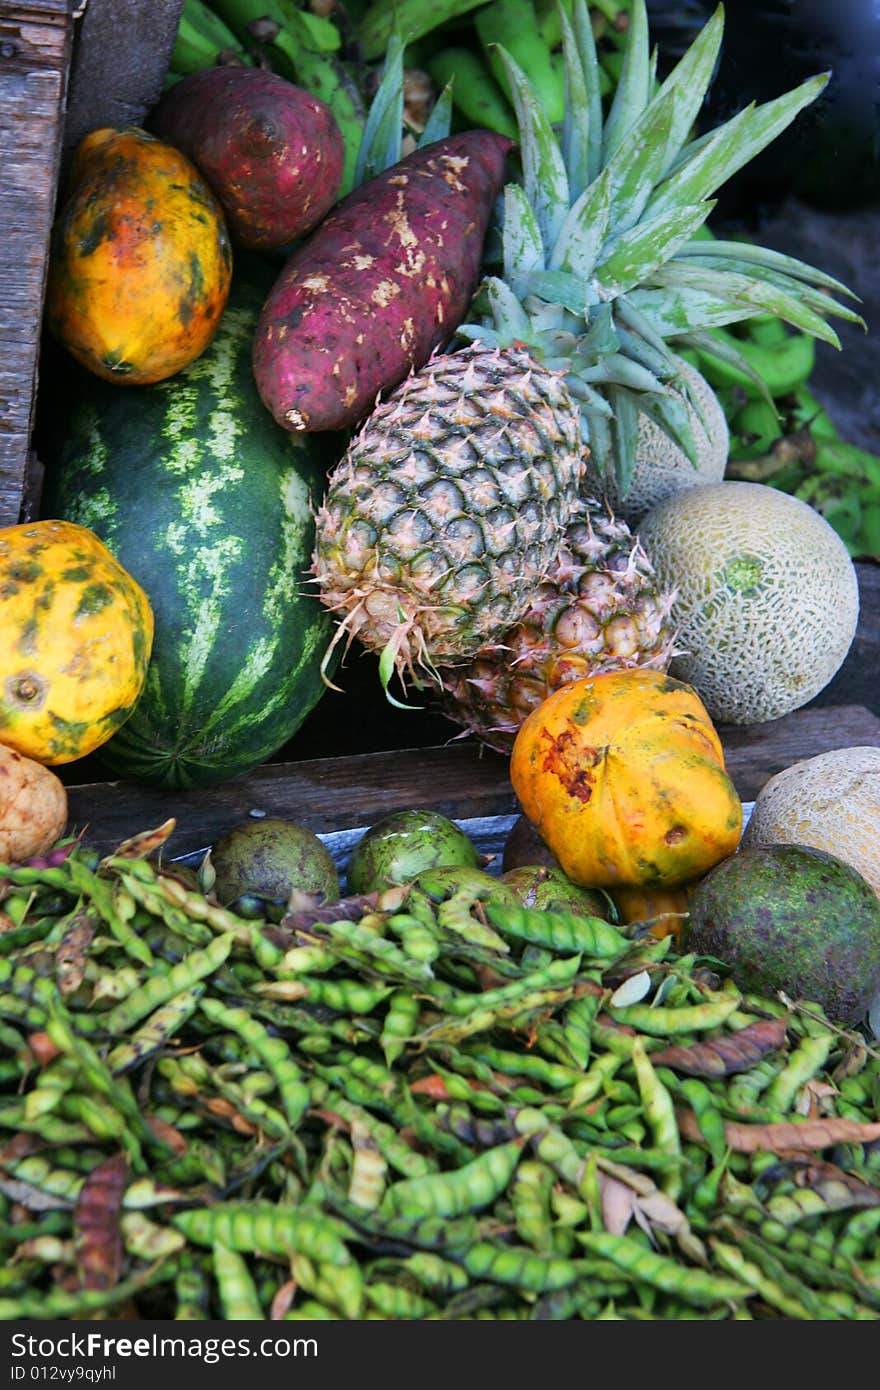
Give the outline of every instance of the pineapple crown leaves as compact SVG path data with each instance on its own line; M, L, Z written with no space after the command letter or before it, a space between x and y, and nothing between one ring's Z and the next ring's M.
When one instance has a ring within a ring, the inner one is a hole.
M771 312L798 329L839 347L829 315L864 324L860 316L833 296L856 297L843 283L801 261L759 246L713 238L706 227L716 190L779 135L826 86L827 72L762 105L751 104L717 128L692 139L692 129L713 76L723 36L724 12L720 4L662 84L656 78L644 0L633 0L620 77L608 114L603 119L597 55L586 0L574 0L570 15L559 5L567 88L566 116L559 130L549 122L526 75L502 46L497 49L509 79L520 135L521 178L505 188L501 204L501 274L485 276L459 336L485 339L502 348L517 339L549 366L565 372L567 387L580 403L584 435L597 471L604 476L613 464L621 496L626 494L634 464L640 413L653 420L696 463L690 409L704 423L694 392L679 372L674 348L699 345L707 329ZM741 355L728 348L738 367L754 376Z

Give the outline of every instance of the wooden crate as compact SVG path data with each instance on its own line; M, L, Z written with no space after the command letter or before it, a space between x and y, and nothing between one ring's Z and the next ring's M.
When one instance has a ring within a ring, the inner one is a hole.
M49 235L54 209L76 9L71 0L32 0L24 5L0 2L0 185L0 525L16 524L39 485L31 444Z
M184 0L34 0L16 5L0 0L0 265L0 527L31 519L38 510L42 472L32 444L49 239L59 185L72 149L89 130L105 125L138 124L159 96Z

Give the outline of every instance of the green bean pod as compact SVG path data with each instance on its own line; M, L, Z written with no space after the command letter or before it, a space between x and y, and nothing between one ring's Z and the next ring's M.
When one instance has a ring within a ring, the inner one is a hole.
M716 997L702 1004L673 1008L643 1004L634 1004L618 1007L609 1006L608 1013L614 1021L653 1037L669 1037L691 1032L703 1031L718 1027L738 1008L739 996L729 995L721 996L720 992Z
M298 1127L310 1103L310 1093L301 1071L291 1056L287 1044L280 1038L271 1036L260 1022L249 1015L244 1009L230 1007L213 998L203 998L200 1003L201 1012L212 1022L237 1034L252 1052L256 1059L266 1067L276 1081L284 1110L292 1129Z
M746 1281L721 1276L700 1268L682 1265L673 1259L649 1249L633 1237L602 1232L579 1232L578 1239L587 1249L609 1261L633 1278L680 1299L685 1303L704 1307L726 1300L741 1300L751 1295L752 1290Z
M642 1104L647 1121L657 1147L675 1157L681 1154L681 1144L673 1100L649 1059L640 1040L636 1039L632 1057ZM677 1201L681 1191L681 1170L676 1166L668 1169L661 1177L661 1188L672 1201Z
M147 977L141 986L109 1012L105 1020L107 1030L114 1034L125 1033L134 1025L175 996L190 989L201 980L210 976L227 960L234 941L234 935L229 933L212 940L207 946L193 950L179 963L163 974L153 974Z
M261 1305L255 1284L243 1256L237 1251L216 1240L212 1248L214 1274L217 1284L222 1316L226 1320L265 1320L265 1314Z
M174 996L164 1005L154 1011L134 1034L111 1050L106 1059L110 1072L120 1074L139 1064L166 1044L192 1015L205 991L205 982L200 982L193 987Z
M790 1110L800 1089L823 1067L835 1043L834 1035L829 1033L806 1037L792 1053L782 1070L778 1072L765 1093L764 1102L768 1108L783 1114Z
M420 1009L419 1001L411 991L404 989L398 989L391 995L383 1021L380 1043L385 1059L389 1066L403 1053L408 1042L412 1040L417 1025Z
M486 916L505 935L513 939L548 948L561 955L580 955L598 960L609 961L617 958L631 949L632 943L611 924L600 918L555 911L512 906L490 901L486 905Z
M512 1140L488 1150L456 1170L436 1173L420 1178L402 1180L388 1188L381 1210L391 1214L402 1214L417 1219L430 1216L449 1218L465 1215L490 1205L507 1186L521 1156L522 1144L521 1140Z

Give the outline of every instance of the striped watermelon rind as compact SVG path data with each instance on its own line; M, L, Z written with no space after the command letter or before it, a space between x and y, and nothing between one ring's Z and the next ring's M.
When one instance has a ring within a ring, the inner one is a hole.
M275 423L257 396L251 368L251 343L256 320L271 281L271 271L249 265L247 276L238 272L217 334L205 353L181 373L153 386L120 388L84 374L76 379L74 400L47 463L42 512L92 528L146 591L155 613L155 640L143 692L126 724L95 755L114 777L171 787L210 785L251 770L272 756L292 737L327 689L319 668L333 634L333 620L310 587L308 573L314 541L314 512L323 494L327 468L338 455L335 439L290 434Z

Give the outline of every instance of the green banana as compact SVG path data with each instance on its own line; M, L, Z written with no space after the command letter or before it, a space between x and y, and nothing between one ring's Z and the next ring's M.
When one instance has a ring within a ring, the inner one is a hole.
M774 346L761 346L747 337L740 337L722 328L706 329L706 335L738 351L763 381L772 397L784 396L804 384L812 373L815 360L815 341L810 335L798 333L786 334L784 341ZM758 399L760 394L757 385L739 369L706 350L700 350L698 369L712 387L740 386L750 399Z
M241 62L247 65L253 61L242 49L238 37L212 9L202 0L185 0L170 59L170 67L177 75L184 76L216 65L220 53L234 53Z
M407 43L415 41L450 20L465 14L483 4L486 0L430 0L395 0L394 4L386 0L375 0L358 20L357 37L361 57L368 63L379 59L386 50L392 33L395 29Z
M485 56L494 77L507 99L513 101L509 78L498 49L503 48L525 73L538 96L542 108L551 125L561 122L565 115L565 85L552 61L551 54L539 31L533 0L494 0L478 10L474 18L474 26Z
M768 452L776 440L782 437L783 431L776 409L764 400L751 400L733 414L730 424L731 437L730 456L738 459L758 457Z
M814 439L836 440L840 438L839 432L828 413L819 401L806 387L802 386L792 393L792 404L789 414L791 423L795 429L808 428Z
M771 314L761 314L747 321L745 326L748 338L758 346L763 347L773 347L785 342L788 336L785 324L778 316Z
M441 90L451 81L453 103L465 118L477 127L495 131L514 140L518 140L518 127L513 111L494 77L478 54L466 47L450 47L437 53L427 61L427 71Z

